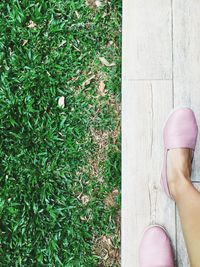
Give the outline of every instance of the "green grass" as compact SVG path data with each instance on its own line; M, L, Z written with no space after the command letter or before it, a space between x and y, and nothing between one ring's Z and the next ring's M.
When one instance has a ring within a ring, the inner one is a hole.
M103 1L100 7L92 8L83 1L53 0L40 0L36 1L26 0L4 0L0 5L0 146L0 266L65 266L69 267L118 266L119 230L118 214L120 205L120 193L112 194L120 190L120 146L119 123L120 83L121 23L121 0ZM107 67L100 62L99 57L105 57L109 63L115 62L115 66ZM61 96L65 97L64 109L57 104ZM98 89L101 81L105 84L104 92ZM103 250L107 250L109 258L103 257ZM105 244L109 238L112 244L105 248ZM93 76L88 84L83 83ZM33 20L33 27L28 27ZM96 249L102 245L102 249ZM102 244L98 243L103 239Z

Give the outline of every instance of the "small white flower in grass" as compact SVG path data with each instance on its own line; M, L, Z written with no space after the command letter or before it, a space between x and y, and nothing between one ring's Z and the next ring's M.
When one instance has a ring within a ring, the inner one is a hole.
M36 25L31 19L29 22L28 28L35 28L36 26Z
M63 96L61 97L60 97L58 101L58 105L63 108L65 107L65 97Z

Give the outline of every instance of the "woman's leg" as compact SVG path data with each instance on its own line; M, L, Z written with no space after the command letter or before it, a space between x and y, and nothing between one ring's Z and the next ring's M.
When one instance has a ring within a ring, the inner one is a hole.
M168 174L168 182L170 191L177 205L182 226L183 233L189 257L190 261L191 267L200 267L200 193L196 190L192 184L190 179L191 171L191 165L192 151L189 149L173 149L168 152L167 170Z

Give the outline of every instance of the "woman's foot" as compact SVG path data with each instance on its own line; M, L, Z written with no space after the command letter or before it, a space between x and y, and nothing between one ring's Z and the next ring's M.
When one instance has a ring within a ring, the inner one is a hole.
M165 150L163 168L161 176L161 184L166 194L173 199L176 200L176 195L183 192L187 187L187 185L191 185L190 179L191 173L191 167L193 155L195 149L198 131L196 120L194 113L190 108L179 108L172 112L167 121L165 125L163 133L164 141L164 152Z
M160 226L156 225L157 226L152 226L148 227L144 233L143 237L140 244L139 253L139 266L142 267L159 267L161 266L174 267L173 254L172 249L169 238L165 230Z

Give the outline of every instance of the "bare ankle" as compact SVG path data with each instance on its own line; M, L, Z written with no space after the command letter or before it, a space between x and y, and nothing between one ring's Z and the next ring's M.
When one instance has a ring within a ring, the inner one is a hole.
M189 177L185 176L182 174L180 174L180 179L170 181L169 184L169 189L171 194L175 201L176 201L176 200L179 196L185 194L183 193L187 192L188 186L191 186L191 181Z
M174 199L179 195L182 194L186 187L190 184L191 184L190 178L191 172L191 163L192 157L191 150L189 149L173 149L168 152L168 159L167 163L168 167L167 172L168 180L169 190L171 194Z

